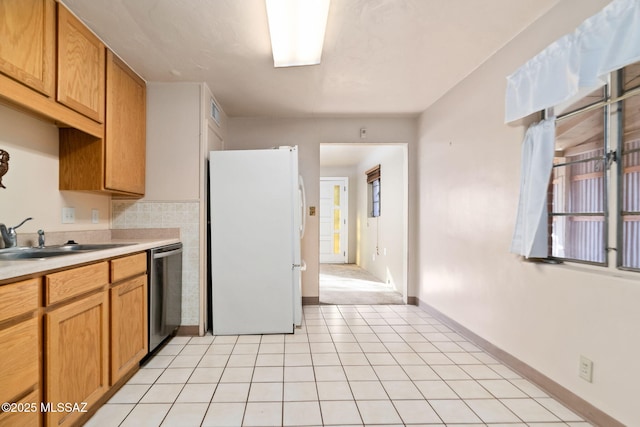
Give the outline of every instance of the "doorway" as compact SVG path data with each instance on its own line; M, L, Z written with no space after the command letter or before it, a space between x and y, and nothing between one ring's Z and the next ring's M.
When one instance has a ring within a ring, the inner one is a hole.
M320 144L320 249L319 296L320 303L343 304L407 303L408 240L408 146L404 143L358 143L352 144ZM378 168L380 172L380 192L379 211L371 209L371 183L366 173L373 168ZM346 202L346 207L337 207Z

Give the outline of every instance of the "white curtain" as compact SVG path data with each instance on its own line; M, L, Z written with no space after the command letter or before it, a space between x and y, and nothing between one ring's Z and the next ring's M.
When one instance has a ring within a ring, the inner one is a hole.
M608 73L640 60L640 0L614 0L600 12L584 21L575 31L557 40L522 66L507 78L507 86L505 102L505 122L511 122L533 113L574 99L605 84Z
M514 73L507 78L505 121L509 122L526 116L562 102L570 98L579 88L579 75L580 71L578 50L575 46L576 42L575 37L568 35L558 40L549 46L522 66Z
M550 118L530 126L525 135L522 148L522 164L520 188L520 196L515 229L511 246L511 252L527 257L544 258L548 256L548 228L547 197L549 182L553 161L555 142L555 118Z

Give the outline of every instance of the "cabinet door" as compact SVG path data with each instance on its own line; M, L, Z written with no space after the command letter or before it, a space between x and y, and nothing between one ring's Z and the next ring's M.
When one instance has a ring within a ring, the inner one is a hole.
M41 407L40 390L35 390L23 398L16 402L21 409L21 411L0 413L0 426L13 427L38 427L42 425Z
M146 355L148 350L147 315L147 275L145 274L123 283L110 290L111 314L111 381L112 385L128 372Z
M107 50L107 87L105 135L105 189L133 193L143 195L145 190L146 126L146 87L144 82L118 58L111 52Z
M0 67L1 72L37 91L52 97L54 92L55 52L55 5L53 0L1 0L0 5Z
M0 329L0 385L0 402L12 402L23 397L28 391L39 387L40 365L40 336L37 318L33 318L4 329Z
M45 315L45 402L64 402L78 403L85 402L89 408L108 390L108 293L103 291L53 310ZM46 412L46 424L50 426L71 425L83 414L81 412Z
M57 101L90 118L100 123L104 122L105 78L105 45L62 5L58 3L58 56L57 69L58 73L57 94Z

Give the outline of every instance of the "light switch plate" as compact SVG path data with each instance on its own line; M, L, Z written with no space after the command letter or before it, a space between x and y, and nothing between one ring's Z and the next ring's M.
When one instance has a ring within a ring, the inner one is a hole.
M99 222L99 210L97 209L92 209L91 213L92 223L94 224L98 224Z
M586 381L591 383L593 380L593 362L589 359L584 356L580 356L579 374L580 378L584 379Z
M62 223L65 224L75 223L75 209L71 207L63 207L62 210Z

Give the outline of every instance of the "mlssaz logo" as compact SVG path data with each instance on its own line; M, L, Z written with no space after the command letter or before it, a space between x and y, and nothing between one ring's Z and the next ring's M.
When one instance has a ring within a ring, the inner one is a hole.
M58 412L64 413L81 412L87 412L87 402L75 403L65 402L67 403L60 402L55 404L51 402L41 402L41 412L45 413Z

